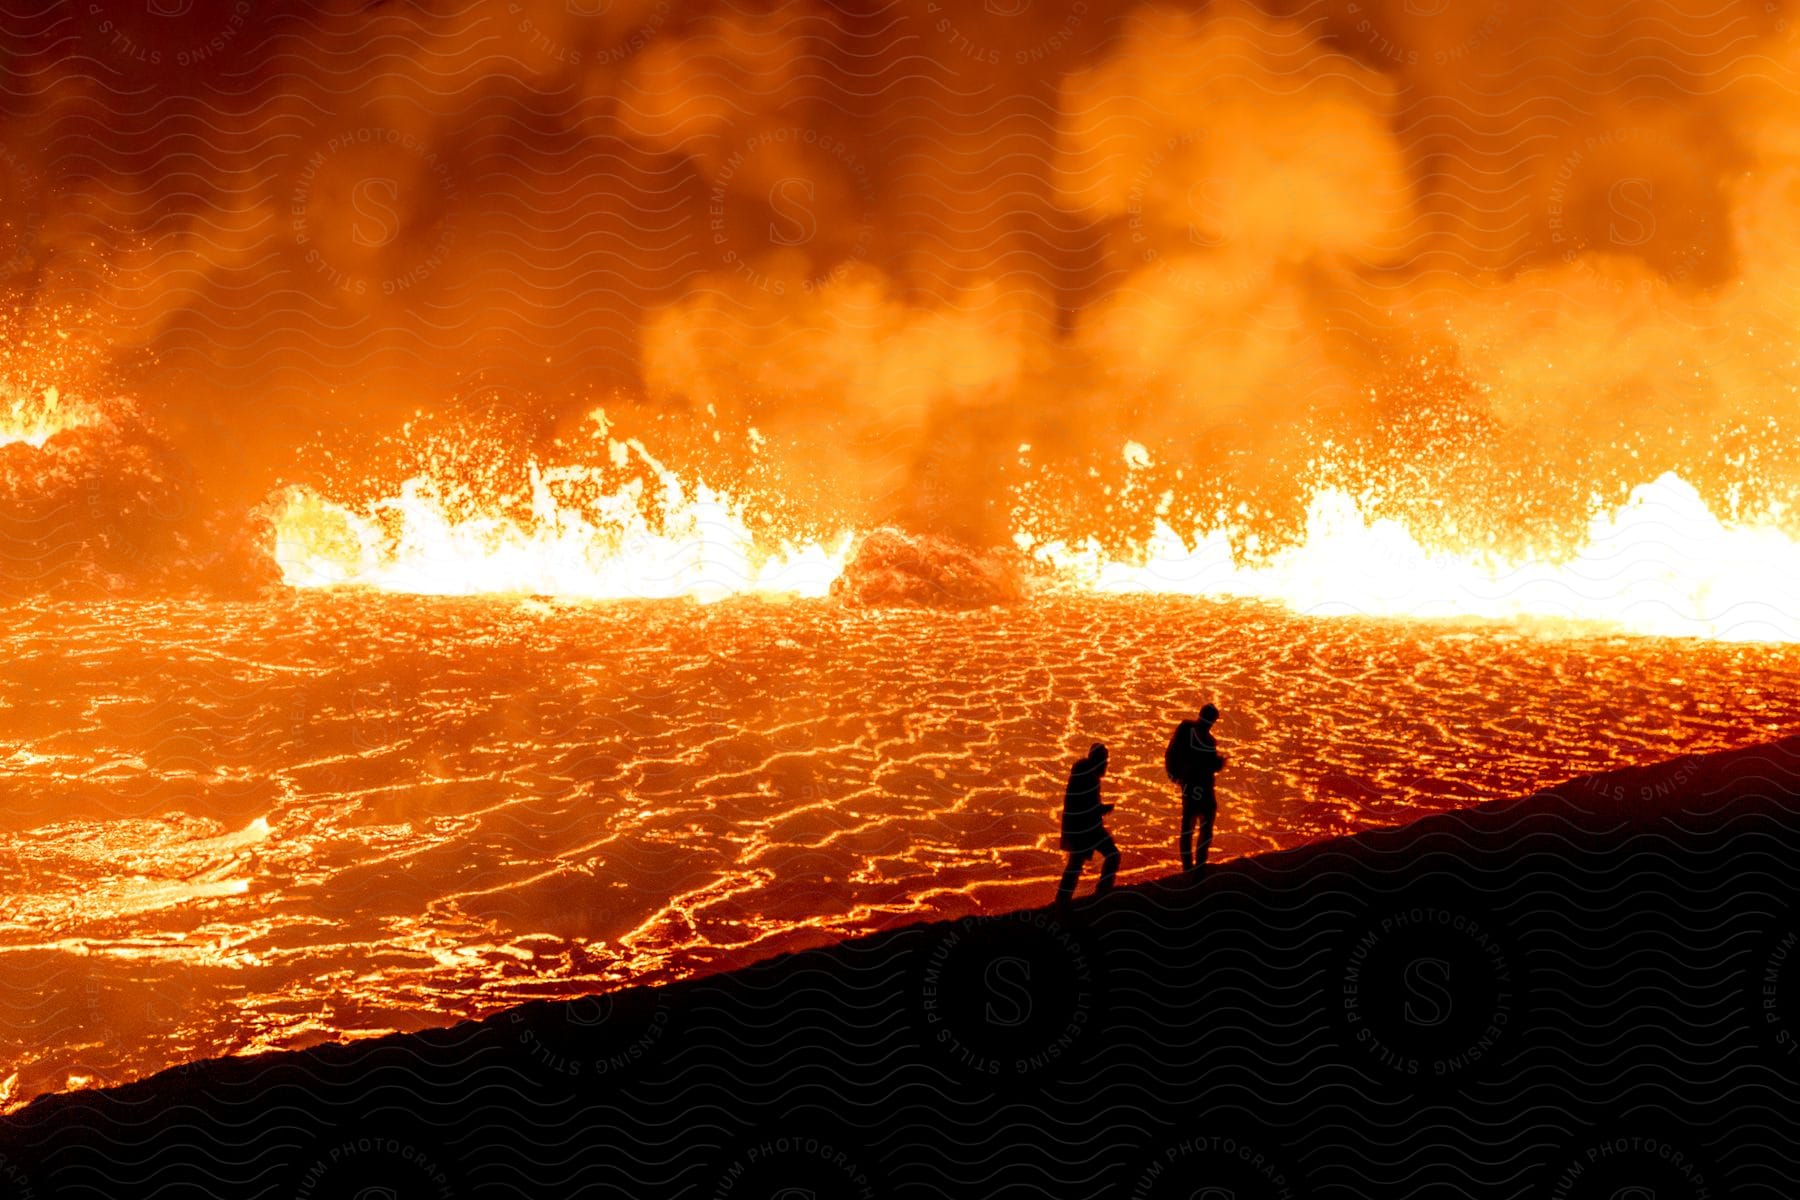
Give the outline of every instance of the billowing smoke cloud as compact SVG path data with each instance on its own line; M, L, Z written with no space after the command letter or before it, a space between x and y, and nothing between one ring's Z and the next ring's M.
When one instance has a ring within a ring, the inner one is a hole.
M1380 504L1500 541L1573 529L1590 503L1676 466L1718 500L1753 509L1794 493L1795 348L1800 48L1784 5L1758 0L1335 0L1303 5L877 0L854 4L548 0L279 4L226 0L108 0L8 22L0 265L30 305L81 308L107 336L116 380L216 505L252 506L281 481L330 472L334 486L379 475L377 444L420 412L500 405L521 453L533 453L597 404L679 462L725 478L751 468L803 510L996 541L1010 530L1012 489L1034 488L1076 532L1131 533L1152 514L1242 513L1280 529L1321 476L1351 483ZM1119 447L1147 447L1127 488Z

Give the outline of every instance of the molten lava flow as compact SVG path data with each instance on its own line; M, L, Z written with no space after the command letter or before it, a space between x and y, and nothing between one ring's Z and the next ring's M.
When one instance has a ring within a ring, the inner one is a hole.
M1191 543L1160 519L1153 535L1129 561L1107 555L1092 538L1075 545L1018 534L1020 547L1058 568L1064 578L1092 590L1231 596L1274 601L1308 614L1414 617L1559 618L1594 621L1635 633L1735 641L1800 641L1800 543L1776 528L1726 526L1711 512L1693 487L1673 473L1636 488L1621 509L1592 518L1585 541L1572 555L1558 559L1509 560L1485 554L1428 549L1413 529L1391 519L1367 519L1352 496L1336 488L1317 491L1309 504L1304 540L1256 565L1241 564L1233 555L1231 529L1197 530Z
M413 476L395 494L357 510L300 488L289 491L275 521L275 556L286 583L300 587L364 585L388 591L427 594L526 593L578 598L691 598L708 601L745 593L823 596L841 572L850 539L773 541L752 531L740 502L703 484L687 485L634 439L607 441L614 467L634 464L643 474L620 485L609 485L607 473L597 467L526 465L529 482L522 509L424 475Z
M56 387L51 386L36 394L16 394L0 396L0 446L19 443L40 447L56 434L93 423L98 415L85 405L64 403Z

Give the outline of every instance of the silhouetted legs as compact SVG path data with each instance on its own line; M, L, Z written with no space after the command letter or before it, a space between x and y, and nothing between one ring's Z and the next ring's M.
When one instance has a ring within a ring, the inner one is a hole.
M1201 814L1184 815L1181 834L1182 860L1184 870L1204 868L1212 839L1215 815L1215 811L1209 810ZM1190 841L1197 821L1199 825L1199 837L1190 850Z
M1065 872L1059 886L1056 903L1060 905L1069 903L1072 899L1083 865L1093 851L1070 852Z
M1101 874L1094 895L1105 895L1114 885L1115 878L1120 862L1120 853L1111 837L1107 834L1102 840L1098 848L1103 857Z
M1071 902L1081 871L1088 858L1097 851L1103 856L1102 870L1094 895L1104 895L1113 887L1120 860L1120 854L1110 835L1104 835L1095 847L1085 851L1071 852L1057 895L1057 904L1066 904Z
M1193 784L1184 809L1179 840L1179 849L1183 871L1204 868L1210 846L1216 814L1216 802L1212 802L1211 788ZM1200 831L1197 844L1192 840L1197 823Z

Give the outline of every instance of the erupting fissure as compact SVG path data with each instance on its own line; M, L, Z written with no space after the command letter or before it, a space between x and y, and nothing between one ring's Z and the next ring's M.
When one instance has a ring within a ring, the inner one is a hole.
M1350 493L1331 486L1314 491L1299 542L1250 562L1232 548L1252 539L1227 524L1183 534L1159 517L1149 538L1124 551L1108 552L1095 536L1077 540L1039 537L1036 515L1016 510L1014 545L1049 570L1045 585L1061 589L1241 598L1272 602L1313 615L1415 618L1556 619L1598 623L1623 632L1736 641L1800 641L1800 543L1774 525L1728 524L1711 511L1695 488L1672 472L1636 488L1620 508L1596 512L1580 545L1553 557L1514 557L1455 547L1392 518L1373 516ZM747 594L823 597L852 564L852 549L867 535L845 532L774 540L757 533L746 502L704 484L686 482L633 439L607 442L614 464L628 461L645 469L641 477L608 486L598 468L530 464L527 511L477 499L418 474L390 496L358 508L297 487L286 494L275 523L275 555L285 581L295 587L357 586L419 594L538 594L580 599L685 597L706 601Z
M606 472L594 466L525 464L530 488L525 513L418 474L395 494L356 509L298 487L286 493L275 521L274 554L286 583L302 587L354 585L421 594L519 593L590 599L659 599L685 597L708 601L743 593L823 596L840 573L851 543L848 537L773 541L752 531L742 502L705 484L684 482L633 438L606 442L613 464L640 466L642 474L621 484L609 484Z
M0 396L0 447L20 442L39 449L52 437L60 433L90 424L96 419L96 414L85 405L64 403L56 387L52 386L34 394Z
M1554 559L1511 558L1485 553L1432 548L1416 531L1394 519L1368 517L1349 493L1333 488L1317 490L1309 503L1303 541L1253 565L1233 556L1233 530L1220 527L1185 538L1160 519L1151 538L1131 556L1108 556L1096 542L1035 541L1028 532L1017 535L1019 546L1056 567L1062 578L1096 591L1171 593L1276 601L1306 614L1430 618L1461 617L1500 619L1532 617L1599 622L1626 632L1735 641L1800 641L1800 543L1773 526L1735 526L1720 521L1689 483L1671 472L1636 488L1617 511L1595 513L1581 545Z

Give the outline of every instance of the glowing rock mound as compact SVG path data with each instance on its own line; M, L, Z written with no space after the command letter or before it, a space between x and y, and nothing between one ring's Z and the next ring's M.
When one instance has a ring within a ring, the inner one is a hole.
M831 596L849 604L872 607L905 606L940 608L971 608L1016 602L1024 596L1023 579L1017 563L999 553L979 551L939 538L883 528L867 536L830 590Z
M85 420L64 425L38 439L22 436L0 441L0 594L34 593L69 588L114 590L164 578L180 554L182 522L190 515L181 465L168 446L127 413L114 420Z

